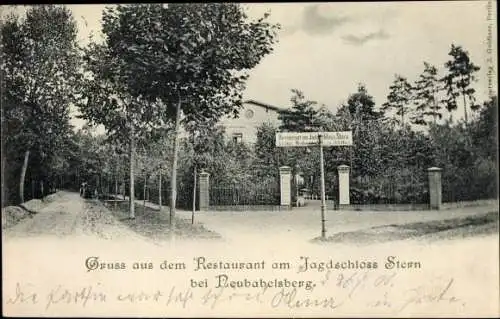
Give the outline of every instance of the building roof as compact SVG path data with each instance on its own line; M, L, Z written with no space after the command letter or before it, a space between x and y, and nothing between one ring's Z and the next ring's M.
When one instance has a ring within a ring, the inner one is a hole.
M262 107L264 108L273 110L279 113L284 113L288 112L288 110L272 105L265 103L253 100L249 99L251 100L247 100L243 102L246 103Z

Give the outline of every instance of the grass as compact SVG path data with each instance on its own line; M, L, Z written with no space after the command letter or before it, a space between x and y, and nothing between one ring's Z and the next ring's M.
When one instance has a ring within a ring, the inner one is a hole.
M168 211L161 211L140 205L135 204L135 219L129 219L129 202L118 202L115 208L115 203L105 203L106 206L119 221L133 231L143 236L156 240L166 240L170 239L170 217ZM221 238L220 234L207 229L202 224L191 224L190 220L179 218L175 218L175 224L174 233L176 237L187 238L193 238L216 239Z
M429 240L452 239L483 235L494 234L499 232L499 215L498 211L491 211L491 212L479 214L473 216L461 217L443 220L438 220L423 222L417 222L397 225L393 224L373 227L362 230L347 232L339 232L329 237L324 240L319 237L312 240L315 241L338 242L347 243L345 242L363 243L372 243L421 238Z

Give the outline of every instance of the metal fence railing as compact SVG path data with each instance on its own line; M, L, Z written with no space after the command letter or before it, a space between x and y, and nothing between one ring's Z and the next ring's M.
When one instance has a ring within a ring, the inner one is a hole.
M212 206L226 206L249 205L280 205L280 190L278 182L260 183L247 183L246 185L236 184L212 185L209 190L210 204Z
M350 185L350 196L352 204L425 204L429 202L428 178L425 171L421 173L411 173L397 172L400 174L389 174L381 176L369 177L351 178Z
M459 171L448 169L445 167L442 172L442 177L441 181L442 187L442 200L444 203L457 202L472 201L486 199L498 198L498 185L497 172L493 171L482 171L476 167L463 167Z

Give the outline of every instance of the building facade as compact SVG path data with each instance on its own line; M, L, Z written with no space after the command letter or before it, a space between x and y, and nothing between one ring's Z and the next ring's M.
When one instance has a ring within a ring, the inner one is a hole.
M279 114L286 111L286 110L264 103L252 100L248 100L243 103L243 106L237 117L229 116L222 118L218 123L225 128L226 136L231 139L237 142L242 142L250 144L254 144L257 139L257 128L264 123L270 124L276 127L280 126Z

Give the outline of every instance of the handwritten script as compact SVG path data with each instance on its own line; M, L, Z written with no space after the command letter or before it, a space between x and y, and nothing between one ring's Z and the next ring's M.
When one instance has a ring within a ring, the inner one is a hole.
M60 284L50 287L38 287L29 283L17 282L12 293L6 293L5 302L7 306L12 305L19 307L33 307L37 310L50 310L57 311L56 307L104 307L112 303L122 303L143 305L145 307L152 304L165 307L174 307L189 309L190 305L204 306L213 309L223 308L234 302L247 306L256 305L273 309L322 309L328 311L335 311L349 305L367 309L374 308L395 314L427 304L453 305L454 309L465 306L466 302L458 297L454 291L455 279L442 277L434 278L428 282L421 282L417 285L409 286L402 280L398 280L398 272L378 274L368 272L334 273L327 271L312 291L294 288L274 288L244 289L236 290L225 287L204 289L178 286L162 287L149 290L127 291L114 291L99 283L75 288Z

